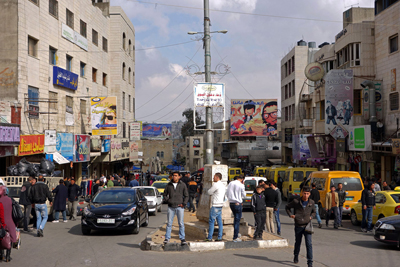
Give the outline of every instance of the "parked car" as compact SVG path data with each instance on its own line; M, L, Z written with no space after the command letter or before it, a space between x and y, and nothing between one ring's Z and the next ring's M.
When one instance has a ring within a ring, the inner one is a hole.
M163 197L159 191L154 187L150 186L140 186L136 187L133 187L140 190L143 194L147 200L148 207L148 211L154 215L157 215L157 212L161 212L162 210Z
M128 230L134 234L138 234L141 226L147 226L149 222L148 207L146 198L140 190L134 188L112 187L99 192L89 203L84 209L81 219L81 230L83 235L89 235L92 230Z

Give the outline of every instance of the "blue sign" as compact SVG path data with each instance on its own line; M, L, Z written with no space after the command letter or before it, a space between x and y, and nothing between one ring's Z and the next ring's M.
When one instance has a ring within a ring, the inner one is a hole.
M142 135L143 137L152 138L163 138L161 139L171 138L171 128L172 128L171 124L143 124L142 131Z
M71 133L57 133L57 139L56 148L59 153L68 160L71 161L73 161L74 151L74 135Z
M74 90L77 90L78 86L78 75L69 71L63 69L56 66L53 66L53 84Z
M101 152L110 152L111 146L111 135L105 135L107 136L102 136L102 143Z

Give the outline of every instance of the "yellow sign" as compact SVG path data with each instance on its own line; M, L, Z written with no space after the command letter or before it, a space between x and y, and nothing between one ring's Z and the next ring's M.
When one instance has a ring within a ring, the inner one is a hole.
M118 135L117 110L117 97L113 96L111 97L91 97L91 111L92 133L93 136L98 135Z

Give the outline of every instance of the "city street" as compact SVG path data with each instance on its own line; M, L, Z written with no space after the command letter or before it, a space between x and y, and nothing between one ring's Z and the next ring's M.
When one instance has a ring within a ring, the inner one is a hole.
M284 212L284 203L281 208L282 236L289 239L290 247L285 249L254 249L232 250L198 253L187 252L183 253L150 252L140 250L140 242L145 238L146 234L162 224L166 219L166 205L164 205L162 213L158 213L157 217L151 216L149 226L141 229L139 235L131 235L121 232L95 232L88 236L83 236L80 231L80 221L56 224L50 223L46 225L44 238L38 238L31 234L22 233L22 246L19 251L13 250L12 255L13 259L9 266L22 266L29 262L30 266L218 266L248 266L252 265L285 266L306 266L304 243L301 250L300 264L292 264L292 257L294 238L292 221ZM400 261L400 253L393 247L387 246L374 240L372 234L366 234L361 232L359 227L353 227L347 217L343 223L344 227L336 230L332 227L328 228L316 229L313 237L314 259L314 266L397 266ZM251 211L247 210L242 215L249 223L253 224L253 217Z

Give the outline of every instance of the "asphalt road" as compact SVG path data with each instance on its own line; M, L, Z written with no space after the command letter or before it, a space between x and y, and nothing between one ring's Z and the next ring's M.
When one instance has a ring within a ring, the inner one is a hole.
M293 256L294 232L292 220L281 209L282 237L289 239L290 247L283 249L254 249L230 250L195 253L188 252L184 253L158 252L141 251L139 244L145 237L147 233L153 230L166 220L166 206L163 206L163 212L155 216L150 216L150 222L148 227L142 227L138 235L132 235L122 232L94 232L89 236L82 236L80 230L80 221L53 224L49 223L45 225L44 238L38 238L31 234L22 233L22 249L12 251L12 261L6 266L129 266L252 266L258 265L279 266L306 266L305 251L304 243L301 250L300 264L292 264ZM337 230L332 227L328 228L316 229L313 237L314 259L314 266L333 266L337 267L348 266L398 266L400 259L400 252L394 248L378 242L374 240L372 234L361 233L360 228L351 225L349 218L345 218L344 227ZM254 223L253 214L249 211L245 211L243 216L250 223ZM284 209L284 202L281 208Z

